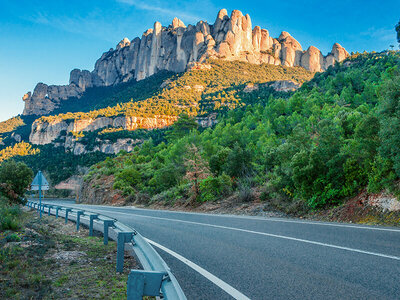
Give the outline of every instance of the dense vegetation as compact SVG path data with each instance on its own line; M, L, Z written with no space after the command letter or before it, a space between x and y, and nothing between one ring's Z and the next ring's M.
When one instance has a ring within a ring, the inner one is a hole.
M0 236L3 231L12 230L18 230L21 226L20 218L21 216L21 211L19 205L26 202L25 193L33 178L33 171L25 164L21 162L17 163L13 160L9 160L0 165ZM1 256L1 248L0 250L0 258Z
M216 60L210 62L212 69L196 70L168 77L164 75L156 75L145 80L149 87L141 97L135 96L142 90L137 86L142 84L142 80L132 85L130 89L126 89L122 86L123 92L117 93L108 100L102 100L101 109L93 109L88 112L81 109L77 113L69 109L67 113L43 117L38 120L45 122L60 119L85 119L103 116L108 117L121 115L130 116L150 117L156 115L172 115L177 116L183 113L193 116L206 114L212 111L226 111L240 106L244 87L248 83L262 83L277 80L291 80L301 83L312 78L312 73L300 67L293 68L269 65L254 65L242 62L231 62ZM149 95L148 91L157 91L162 86L162 90L149 97L144 97ZM85 102L82 96L79 101Z
M69 98L68 101L62 101L59 108L58 108L50 114L55 115L68 112L72 113L79 112L88 112L109 107L112 107L118 104L131 101L134 102L145 100L160 92L161 90L161 85L164 81L175 77L174 73L165 71L161 71L156 74L138 82L134 80L113 86L88 88L80 98Z
M65 151L64 147L55 147L50 144L49 145L39 146L40 152L38 155L28 156L22 156L13 158L17 161L25 162L35 173L40 170L44 173L49 182L52 187L62 181L74 175L79 175L85 172L85 169L111 155L109 155L99 152L88 153L84 155L75 155L69 151Z
M21 143L17 143L12 146L5 147L4 149L0 150L0 163L5 160L19 156L23 156L39 154L40 150L36 148L33 148L31 144L24 142L19 142Z
M25 164L21 162L16 163L14 160L9 160L0 165L0 197L2 203L5 198L9 204L24 204L26 200L25 195L26 190L29 186L33 178L33 173L31 169Z
M329 68L326 72L318 74L288 99L271 95L251 97L253 104L228 112L215 127L202 132L192 129L189 134L181 135L182 127L191 122L179 122L172 126L166 143L155 144L150 140L129 154L123 153L113 159L109 158L93 166L86 179L86 185L90 189L90 182L102 176L113 176L115 189L134 200L147 202L161 200L172 202L179 200L193 203L213 200L235 194L243 200L251 200L254 188L262 191L261 199L277 199L281 202L294 203L314 208L337 204L347 197L353 196L367 186L370 192L378 192L385 188L396 193L398 189L397 181L400 176L400 104L400 60L398 52L375 54L356 54L346 61Z
M240 62L211 61L212 70L196 70L176 75L169 72L161 72L139 82L132 81L115 86L90 88L78 99L72 98L67 101L62 101L62 106L52 113L53 115L39 118L43 121L52 121L58 119L79 119L121 115L150 117L155 114L177 115L185 112L193 116L213 112L219 112L223 114L230 109L249 103L254 103L272 94L277 96L287 94L277 92L263 84L259 84L259 88L251 93L243 91L246 85L286 79L301 83L311 78L313 74L301 68L289 68L280 66L264 65L256 65ZM57 140L53 141L54 145L42 146L33 146L28 143L32 123L36 116L20 116L1 123L0 128L4 128L3 143L0 147L0 162L13 157L30 165L36 173L40 168L54 184L84 170L80 166L87 167L104 159L107 155L100 153L86 154L76 157L63 147L53 147L57 144L62 146L66 139L73 135L73 139L84 145L87 151L92 151L102 143L114 143L117 139L128 138L138 142L151 138L155 145L165 140L164 135L165 130L143 130L127 131L120 128L107 127L93 132L62 132Z
M24 125L24 123L20 116L16 117L14 117L2 122L0 122L0 134L1 134L13 131L20 126Z

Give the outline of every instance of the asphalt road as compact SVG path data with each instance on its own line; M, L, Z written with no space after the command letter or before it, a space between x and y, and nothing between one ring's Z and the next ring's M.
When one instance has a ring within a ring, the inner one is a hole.
M245 297L252 299L400 299L400 228L363 226L348 224L313 222L291 219L244 217L163 211L155 210L87 205L76 205L71 202L64 201L60 203L73 207L79 207L112 217L134 228L150 240L161 245L167 249L155 248L167 263L178 280L188 299L246 299ZM175 257L174 251L195 265L191 267Z

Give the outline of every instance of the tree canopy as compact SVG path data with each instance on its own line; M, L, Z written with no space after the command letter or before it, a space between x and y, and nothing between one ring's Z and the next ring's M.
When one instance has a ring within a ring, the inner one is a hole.
M0 194L7 199L10 204L24 204L25 200L26 200L24 195L33 178L33 171L25 164L21 162L16 162L13 160L9 160L0 164Z

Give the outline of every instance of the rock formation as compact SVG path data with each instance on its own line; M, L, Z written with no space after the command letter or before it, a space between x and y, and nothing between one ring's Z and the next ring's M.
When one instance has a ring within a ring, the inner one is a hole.
M253 28L251 20L249 15L243 15L239 10L234 10L229 18L227 10L221 9L213 25L200 21L195 25L186 25L176 17L170 26L164 27L158 22L154 23L153 29L148 29L141 38L137 37L132 40L125 38L117 44L116 48L104 53L96 63L93 71L81 70L76 69L71 72L69 85L62 86L48 85L40 83L35 87L33 94L29 92L22 97L25 102L24 115L34 114L40 115L49 113L57 107L61 101L73 97L79 97L87 88L95 86L110 86L133 79L142 80L162 70L177 72L182 72L209 58L231 60L238 60L258 64L263 63L288 66L301 66L313 72L323 71L336 62L344 60L349 54L340 44L334 44L331 53L324 57L317 48L311 46L304 52L299 42L288 33L283 31L277 39L271 37L268 31L257 26Z
M140 128L147 129L163 128L172 124L176 121L177 117L169 116L157 116L145 118L143 117L135 117L121 116L119 117L102 117L93 119L71 120L65 120L59 119L49 122L43 122L39 120L35 121L32 125L32 129L29 138L30 143L38 145L42 145L51 143L62 135L62 132L68 133L69 132L76 132L74 133L89 131L93 131L108 127L118 128L120 127L126 130L135 130Z

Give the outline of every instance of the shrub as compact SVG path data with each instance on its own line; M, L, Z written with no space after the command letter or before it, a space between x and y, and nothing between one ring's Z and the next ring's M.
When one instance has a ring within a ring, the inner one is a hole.
M5 230L18 230L21 226L20 219L21 215L21 211L19 207L17 206L10 206L3 204L0 207L0 228L2 231Z
M200 200L203 202L212 201L216 200L221 197L229 194L232 190L232 180L227 174L223 174L217 177L210 176L200 182Z
M26 189L32 181L33 171L25 164L21 162L16 163L14 160L10 160L3 163L0 167L0 195L4 196L10 203L24 204L25 200L25 195Z

